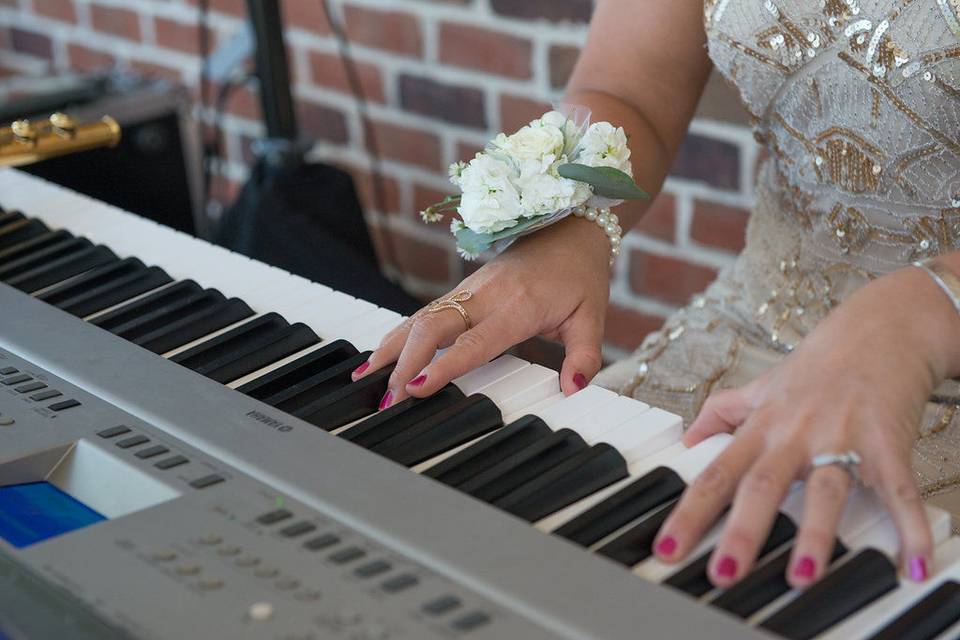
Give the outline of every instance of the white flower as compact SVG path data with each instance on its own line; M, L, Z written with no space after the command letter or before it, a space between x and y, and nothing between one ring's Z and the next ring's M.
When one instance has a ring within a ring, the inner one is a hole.
M622 127L615 127L607 122L599 122L591 125L580 141L577 152L576 162L595 167L605 166L616 168L632 176L632 167L630 161L630 150L627 144L627 137Z
M462 161L458 161L451 164L448 169L448 174L452 183L456 186L460 186L460 178L464 169L467 167L467 163Z
M525 218L551 213L579 205L586 201L592 193L588 184L560 177L556 168L565 161L565 156L546 167L536 160L527 160L520 165L520 174L516 182L519 189Z
M521 161L532 160L539 160L549 167L563 152L565 142L562 129L552 126L534 126L535 122L526 126L510 136L499 135L494 141L494 145L515 160Z
M516 225L523 212L520 201L520 195L512 180L515 176L511 165L504 161L486 154L478 154L461 173L460 180L462 191L462 197L457 211L466 227L478 233L494 233Z
M578 145L583 135L583 130L574 121L571 117L560 112L556 111L549 111L538 119L531 122L531 126L535 126L554 127L560 130L563 134L565 141L563 153L569 156Z

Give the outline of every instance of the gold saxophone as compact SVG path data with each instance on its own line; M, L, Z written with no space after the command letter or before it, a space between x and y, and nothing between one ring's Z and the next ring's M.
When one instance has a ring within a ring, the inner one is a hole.
M20 120L13 122L10 127L0 127L0 166L22 166L55 157L102 147L112 147L118 145L121 135L121 129L117 122L109 116L105 116L99 121L87 124L79 124L72 118L62 113L55 113L48 119L36 121Z

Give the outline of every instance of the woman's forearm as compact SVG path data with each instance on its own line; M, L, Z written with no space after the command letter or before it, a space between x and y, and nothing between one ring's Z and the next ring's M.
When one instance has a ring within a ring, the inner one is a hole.
M675 150L668 147L667 143L641 111L612 94L593 90L575 90L568 93L564 99L567 104L585 106L591 111L591 121L608 121L617 126L622 126L627 133L635 182L654 197L659 192L670 168ZM649 207L650 201L635 201L626 202L616 209L622 228L628 230L637 223Z

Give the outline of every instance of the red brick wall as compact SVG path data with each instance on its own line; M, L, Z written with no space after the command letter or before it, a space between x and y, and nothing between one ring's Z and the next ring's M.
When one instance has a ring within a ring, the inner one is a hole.
M302 129L317 140L315 154L353 171L369 211L368 218L390 273L396 274L409 289L426 297L445 292L473 267L457 259L446 231L421 225L415 212L449 190L445 167L455 159L468 158L499 130L514 130L558 100L586 33L593 2L582 0L332 0L336 18L344 22L370 106L368 122L362 122L350 95L328 22L317 0L284 0L288 44ZM756 149L730 94L713 81L665 188L639 229L629 235L613 281L613 301L607 321L608 355L616 356L633 347L670 312L703 287L740 247L752 195L750 183ZM40 75L51 69L94 69L116 63L174 79L196 90L198 82L196 0L0 0L0 100L4 86L17 88L13 74ZM245 177L250 141L261 134L255 88L239 92L231 99L226 125L225 175L216 182L219 197L227 197ZM212 0L213 42L226 38L242 27L243 0ZM386 211L374 210L368 152L370 131L375 134L383 160Z

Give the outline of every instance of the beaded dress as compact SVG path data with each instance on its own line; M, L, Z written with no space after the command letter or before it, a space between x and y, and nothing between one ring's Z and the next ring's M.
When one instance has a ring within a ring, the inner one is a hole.
M688 425L712 390L740 386L774 364L816 326L829 310L866 282L920 258L960 249L960 0L706 0L705 21L709 53L717 69L738 89L767 157L759 171L756 204L748 226L746 248L705 292L652 333L632 356L604 370L595 382L683 415ZM914 449L913 466L925 496L950 492L960 481L960 386L948 382L928 401L921 436Z

